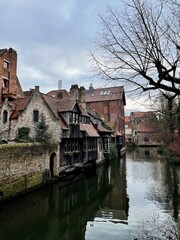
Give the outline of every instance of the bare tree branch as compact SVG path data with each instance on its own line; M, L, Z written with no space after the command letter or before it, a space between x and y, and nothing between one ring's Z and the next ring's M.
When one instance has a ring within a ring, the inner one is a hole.
M100 76L113 81L119 81L124 84L129 84L128 87L132 86L144 92L157 89L164 94L169 93L180 95L180 34L178 29L180 29L180 5L177 0L158 0L156 4L151 1L135 0L131 0L126 3L124 12L120 12L116 11L109 6L106 17L101 16L102 29L95 47L96 47L95 51L91 52L91 56L93 61L93 69L96 76Z

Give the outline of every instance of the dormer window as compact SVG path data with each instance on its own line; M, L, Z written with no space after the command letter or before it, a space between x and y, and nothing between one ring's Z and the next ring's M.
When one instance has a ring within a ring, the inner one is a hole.
M79 114L74 112L70 112L70 117L69 115L70 123L77 124L79 123Z
M5 60L4 59L3 66L6 70L7 69L9 68L9 62Z
M34 110L33 113L33 121L35 122L39 122L39 111L38 110Z
M90 122L90 118L86 116L81 116L81 122L84 123L89 124Z

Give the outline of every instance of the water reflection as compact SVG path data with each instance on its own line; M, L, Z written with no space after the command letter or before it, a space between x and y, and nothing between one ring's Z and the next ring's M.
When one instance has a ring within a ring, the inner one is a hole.
M134 227L138 228L138 232L135 234L131 234L140 239L177 239L176 221L178 217L179 207L179 195L174 193L177 192L178 194L178 188L179 176L177 177L179 173L179 167L175 168L168 163L159 153L158 148L138 148L135 152L127 154L127 181L128 187L127 191L129 195L130 200L129 223ZM176 181L174 181L175 175L176 177ZM147 155L147 151L150 153Z
M8 203L0 206L0 240L7 240L15 239L22 240L52 240L76 240L111 239L115 240L124 239L130 240L139 239L177 239L176 218L177 220L180 207L179 193L180 183L180 173L179 168L170 166L162 157L159 153L156 148L139 148L135 152L127 153L125 158L113 160L108 165L104 165L98 168L95 175L87 176L80 176L75 182L68 185L65 183L57 183L49 186Z

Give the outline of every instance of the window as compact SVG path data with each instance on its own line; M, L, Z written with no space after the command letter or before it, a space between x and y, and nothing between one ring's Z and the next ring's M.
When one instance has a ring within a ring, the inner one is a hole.
M9 84L9 80L5 78L3 78L3 87L8 88Z
M79 123L79 117L78 113L72 112L70 112L69 117L70 123Z
M103 146L105 151L109 150L108 149L108 138L104 138L103 141L103 145L105 146Z
M85 116L81 116L81 122L84 123L89 124L90 122L90 118Z
M9 62L5 60L4 59L3 67L6 69L10 68L9 67Z
M67 152L76 152L80 150L79 140L77 139L67 139L66 141L65 139L64 151Z
M8 114L7 110L4 110L3 113L3 124L5 124L6 123L8 118Z
M35 122L39 122L39 111L38 110L34 110L33 113L33 121Z

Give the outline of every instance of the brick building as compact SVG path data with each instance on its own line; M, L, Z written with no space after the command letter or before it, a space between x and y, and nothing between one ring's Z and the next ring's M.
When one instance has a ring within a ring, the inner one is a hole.
M7 49L0 49L0 106L1 106L3 102L7 97L10 101L10 99L16 99L24 96L24 94L21 88L17 75L17 54L15 50L11 48Z
M87 106L95 110L106 123L114 130L115 134L116 135L123 136L123 139L125 139L125 122L124 111L124 107L126 104L124 89L122 86L115 87L99 88L94 89L92 84L86 92L86 102Z
M144 145L148 146L155 145L160 145L161 143L158 136L158 120L157 120L155 112L150 111L148 112L131 112L129 116L126 116L125 127L126 138L126 142L127 144L132 143L134 143L139 146Z

